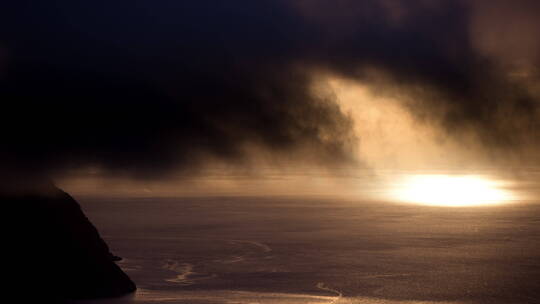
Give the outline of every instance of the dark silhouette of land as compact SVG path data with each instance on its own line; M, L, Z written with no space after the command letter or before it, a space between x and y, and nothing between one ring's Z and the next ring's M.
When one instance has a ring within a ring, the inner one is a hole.
M25 184L8 182L9 186L0 187L0 201L3 207L4 223L8 223L5 231L9 237L3 248L8 252L7 267L10 278L11 291L16 293L23 299L33 298L42 303L62 303L68 299L90 299L121 296L135 291L136 286L130 279L115 263L120 258L113 255L95 228L82 211L78 203L69 195L48 182Z

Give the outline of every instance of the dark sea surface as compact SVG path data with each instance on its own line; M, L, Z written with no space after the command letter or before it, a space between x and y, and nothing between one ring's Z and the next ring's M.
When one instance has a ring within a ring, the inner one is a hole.
M168 198L136 197L101 198L76 195L84 210L117 255L124 257L120 265L138 285L139 289L134 301L138 303L190 303L194 304L227 303L263 304L268 303L298 304L317 303L540 303L540 205L530 201L498 206L446 208L328 196L201 196Z

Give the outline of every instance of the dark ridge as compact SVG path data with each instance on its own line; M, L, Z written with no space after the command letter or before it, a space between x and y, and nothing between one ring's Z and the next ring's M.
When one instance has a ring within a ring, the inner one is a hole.
M134 292L137 288L131 280L114 262L119 259L110 252L109 248L96 229L84 214L79 205L71 196L52 185L43 184L35 187L1 187L0 201L4 207L4 223L8 223L5 231L10 237L4 247L8 254L8 277L13 285L11 292L15 292L20 299L33 299L42 303L63 303L70 299L93 299L122 296Z

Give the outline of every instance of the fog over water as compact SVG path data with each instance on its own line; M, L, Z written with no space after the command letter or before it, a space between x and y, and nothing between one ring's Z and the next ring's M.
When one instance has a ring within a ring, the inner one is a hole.
M0 195L33 193L52 180L75 197L121 261L121 265L140 289L128 302L209 304L214 303L540 303L540 63L540 0L260 0L210 1L144 0L88 1L58 0L50 1L12 1L2 7L0 22L0 139ZM40 232L43 214L20 203L11 217L25 219L34 214L38 221L26 220L28 230ZM51 242L75 231L64 227L43 240ZM79 211L74 208L84 226L91 227ZM15 238L25 241L29 238L15 231ZM58 268L80 269L69 263ZM57 242L69 246L78 242Z
M409 303L533 303L540 300L540 229L537 216L540 206L533 198L538 185L537 172L531 169L520 177L498 175L506 190L516 195L516 199L496 206L454 207L427 206L408 202L391 201L381 194L393 192L394 183L384 183L385 179L396 180L395 175L385 176L360 175L343 177L336 184L357 184L360 190L347 192L291 194L275 192L262 193L263 183L293 183L297 179L306 181L306 177L282 176L271 181L258 181L247 177L234 188L229 180L229 192L209 187L209 194L180 193L154 197L149 191L108 197L74 192L89 217L97 226L116 254L125 258L120 265L140 287L134 301L140 303ZM491 171L478 175L495 179L497 175ZM457 172L446 171L448 176Z

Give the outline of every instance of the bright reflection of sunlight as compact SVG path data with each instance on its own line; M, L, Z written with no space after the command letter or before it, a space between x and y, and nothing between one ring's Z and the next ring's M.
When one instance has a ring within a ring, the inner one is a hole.
M500 183L479 176L465 175L460 176L446 175L410 175L405 178L391 194L396 200L434 206L444 206L455 207L472 206L493 205L505 203L512 199L511 193L500 188Z

